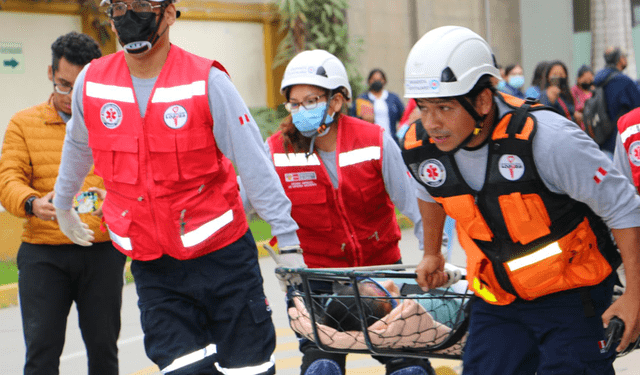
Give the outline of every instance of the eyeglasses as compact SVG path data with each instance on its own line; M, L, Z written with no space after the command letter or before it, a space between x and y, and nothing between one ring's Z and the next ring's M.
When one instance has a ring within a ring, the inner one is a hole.
M56 83L55 80L55 75L53 75L53 84L55 92L62 95L67 95L71 93L73 89L73 85L69 85L64 83Z
M317 96L313 97L313 96L305 98L301 103L289 102L285 103L285 109L291 113L296 113L300 110L300 106L301 106L308 110L316 108L318 104L320 98L328 96L324 94Z
M153 11L153 9L162 7L162 4L158 5L152 5L149 1L137 0L129 4L123 2L119 2L111 4L107 10L107 15L111 18L119 17L124 16L129 8L133 10L140 18L151 18Z

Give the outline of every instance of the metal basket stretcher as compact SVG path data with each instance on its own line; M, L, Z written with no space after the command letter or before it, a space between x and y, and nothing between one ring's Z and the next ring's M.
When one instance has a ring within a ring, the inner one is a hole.
M464 280L454 283L450 286L424 292L415 282L415 265L388 265L382 266L335 269L276 268L276 273L282 276L300 276L302 283L289 288L287 295L288 303L287 311L291 328L300 335L315 342L322 351L341 353L363 353L386 356L461 359L468 327L470 302L473 297ZM460 281L461 275L458 271L455 277Z

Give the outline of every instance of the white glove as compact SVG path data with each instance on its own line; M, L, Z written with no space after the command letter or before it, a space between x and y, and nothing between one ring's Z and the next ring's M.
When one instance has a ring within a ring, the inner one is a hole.
M278 267L287 268L305 268L307 267L304 261L302 250L299 246L287 246L280 249L280 254L276 254L274 250L269 246L265 245L265 247L276 262ZM277 273L276 275L279 280L281 288L283 291L287 292L288 286L293 285L300 285L302 282L300 275L291 273L283 275Z
M56 208L56 214L59 226L62 233L75 243L82 246L92 246L91 241L95 240L93 231L89 229L89 225L81 221L81 220L78 214L73 208L69 210L64 210Z

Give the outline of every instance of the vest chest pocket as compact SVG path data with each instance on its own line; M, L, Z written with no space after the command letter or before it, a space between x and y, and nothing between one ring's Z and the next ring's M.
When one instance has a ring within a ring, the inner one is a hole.
M327 192L323 188L310 190L305 188L304 191L285 191L292 203L291 216L301 228L305 228L317 231L330 231L332 226L331 221L332 216L327 203Z
M470 238L485 241L491 241L493 237L493 233L487 224L479 210L472 195L469 194L444 198L434 197L435 200L442 205L448 215L457 221L457 225L466 231Z
M535 194L530 194L522 195L517 192L509 195L504 195L499 197L499 204L510 236L513 241L523 244L527 244L537 239L550 233L550 229L551 221L543 202L539 195Z
M191 132L189 133L153 135L148 135L149 147L150 163L154 180L159 181L167 180L172 181L178 181L181 179L189 179L206 175L214 172L218 170L218 154L212 134L207 134L203 132Z
M92 150L95 166L95 173L107 181L112 181L130 184L135 184L138 179L138 161L139 155L138 142L138 138L133 136L115 135L106 134L104 135L99 135L89 138L89 146Z

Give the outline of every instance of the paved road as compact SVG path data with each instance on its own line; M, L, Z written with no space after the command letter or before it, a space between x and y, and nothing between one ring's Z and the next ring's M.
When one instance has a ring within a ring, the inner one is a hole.
M136 293L134 285L126 285L123 294L122 327L119 344L120 373L124 375L156 375L161 373L145 355L142 341L143 337L140 327ZM265 280L265 291L274 312L273 317L278 339L275 356L279 375L295 375L299 373L301 355L297 348L297 342L288 324L282 293L273 272L275 265L271 258L260 259L261 266ZM0 309L0 375L21 374L24 358L24 348L19 307ZM77 321L77 315L73 306L67 326L67 338L60 365L60 373L66 375L83 375L87 374L86 356ZM351 354L347 363L348 375L384 374L384 368L368 356ZM417 242L411 230L404 230L402 244L404 264L417 264L421 254L417 249ZM630 355L617 360L615 364L617 374L628 375L640 375L640 350ZM434 367L449 366L460 372L460 361L439 360L433 360ZM452 263L459 265L463 262L456 251Z

